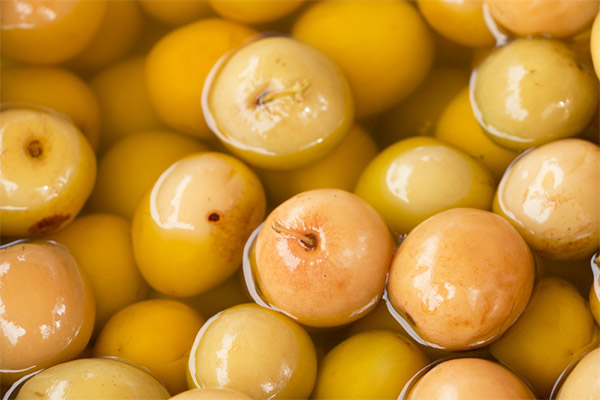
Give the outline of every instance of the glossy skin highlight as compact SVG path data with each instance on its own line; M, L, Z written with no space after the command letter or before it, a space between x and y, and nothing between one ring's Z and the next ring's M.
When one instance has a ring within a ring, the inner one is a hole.
M332 151L346 136L352 124L354 113L352 97L347 81L341 70L327 55L316 48L298 40L284 37L270 37L250 43L217 64L211 73L211 83L205 87L203 95L203 108L208 125L228 149L248 163L265 169L284 170L293 169L320 159Z
M266 206L264 190L256 175L244 164L233 157L220 153L207 152L190 155L171 165L145 193L136 210L132 224L132 235L134 254L142 275L153 288L163 293L181 297L187 297L199 294L223 282L241 266L243 249L247 239L264 217Z
M96 160L92 148L81 132L67 119L61 115L28 109L8 109L0 112L0 228L2 235L18 237L35 236L52 232L70 223L80 211L91 192L96 176Z
M317 364L314 346L310 338L304 329L289 318L280 313L263 308L255 304L245 304L232 307L216 315L208 321L199 332L192 348L189 363L190 387L207 387L230 388L241 392L254 399L285 399L308 398L315 382Z
M0 352L3 356L0 360L0 375L3 384L8 384L27 374L68 360L78 355L86 346L91 336L94 323L95 306L92 290L86 279L81 273L75 260L64 247L48 242L41 242L16 243L0 250L0 305Z
M421 339L436 347L451 350L465 350L483 346L498 338L515 322L529 301L533 285L535 271L533 256L526 243L512 226L501 217L487 211L463 208L456 208L439 213L423 222L410 232L397 251L391 266L387 289L390 300L395 309L409 321Z
M580 360L561 386L557 396L557 400L571 400L582 399L591 400L600 397L600 370L597 365L600 365L600 348L597 348L587 354Z
M44 371L27 381L16 397L17 400L36 398L41 398L56 399L112 399L116 400L135 399L169 399L169 393L159 381L144 370L130 363L115 359L84 358L72 361L55 366Z
M343 325L358 319L373 309L382 295L394 245L388 229L383 220L371 206L350 192L337 189L317 189L298 194L277 207L266 219L257 238L255 253L257 283L268 302L305 325L323 327ZM302 241L300 236L314 238L313 247Z
M564 43L550 39L518 39L494 50L479 66L472 75L470 86L471 102L475 116L492 141L503 147L519 151L557 139L575 136L584 130L591 121L598 109L598 81L589 62L580 57Z
M494 201L493 211L505 217L514 226L537 253L546 258L560 260L574 260L590 256L598 249L600 238L600 208L598 202L598 194L600 190L600 148L593 143L579 139L563 139L538 147L520 157L509 169L499 184Z

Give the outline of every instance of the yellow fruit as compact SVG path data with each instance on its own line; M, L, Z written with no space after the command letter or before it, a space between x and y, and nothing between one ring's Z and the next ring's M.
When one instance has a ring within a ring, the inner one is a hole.
M600 348L596 348L587 354L578 362L573 370L569 374L560 388L556 397L557 400L570 400L593 399L600 398L600 370L597 365L600 365Z
M93 148L97 150L100 138L100 110L97 98L89 85L76 75L66 69L59 67L20 66L9 69L3 69L1 74L2 82L0 89L0 98L2 102L46 107L57 112L64 114L73 120L73 121L86 137Z
M102 330L94 347L94 356L113 356L132 361L151 370L158 378L162 380L171 394L175 394L187 390L186 375L186 369L191 347L198 331L204 323L204 318L196 311L183 303L171 300L148 300L128 306L111 317Z
M463 1L447 0L417 0L417 5L423 16L433 28L446 37L465 46L477 47L490 46L494 45L496 41L494 37L489 30L484 19L482 7L484 0L467 0Z
M386 1L337 1L312 3L297 19L292 30L292 35L324 51L340 66L346 75L354 95L357 117L361 118L374 115L387 109L413 92L425 79L433 60L433 41L426 24L418 12L408 2L396 0Z
M465 88L453 98L442 112L435 130L435 137L459 148L484 165L492 172L498 183L507 167L518 154L518 152L509 150L499 146L490 140L478 123L473 113L470 102L468 88Z
M87 72L96 71L109 65L131 52L141 36L143 27L143 16L139 8L137 0L119 0L117 1L108 1L105 15L99 28L92 40L81 53L68 62L69 67L79 71Z
M171 164L189 154L209 150L208 146L189 136L166 130L147 131L129 135L120 139L106 151L99 163L97 181L90 198L91 209L97 212L107 212L117 214L126 219L131 220L142 195Z
M258 32L240 24L221 19L204 19L176 29L161 38L147 56L145 74L149 96L155 110L163 122L175 130L198 137L209 138L212 134L205 122L201 106L201 95L205 79L215 63L228 52L237 48Z
M0 4L2 47L2 54L20 61L36 64L56 64L72 58L81 52L92 41L104 18L107 6L107 1L103 0L90 1L86 0L70 0L50 1L28 0L2 0Z
M102 154L120 139L139 132L162 128L164 124L160 121L150 102L144 76L145 66L145 57L135 56L112 65L97 74L90 82L90 86L97 98L102 116L101 136L99 148Z
M253 172L239 160L225 154L208 152L190 155L174 163L158 179L152 188L146 191L137 208L132 222L132 235L135 258L142 274L151 286L162 293L183 297L197 295L225 281L241 266L243 248L248 237L263 219L266 207L265 195L261 183Z
M0 112L0 192L0 228L3 236L33 236L48 233L65 226L72 221L79 212L90 194L96 177L96 160L93 150L83 135L71 122L61 115L26 109L7 109Z
M44 238L56 241L66 246L81 267L88 275L94 294L96 306L96 315L95 332L99 332L109 318L115 313L126 306L145 298L148 288L137 267L133 254L130 233L130 224L125 220L114 215L106 214L91 214L76 218L67 228L49 235Z
M422 368L430 362L427 358L418 348L415 344L396 332L381 330L375 330L361 333L354 335L340 343L327 354L320 364L314 391L311 398L318 399L397 399L406 383Z
M194 388L181 393L171 398L170 400L252 400L248 396L232 389L222 388Z
M592 60L596 74L596 76L600 78L600 11L596 16L592 28L590 42L590 48L591 52Z
M490 351L495 358L518 373L529 382L538 394L544 398L548 398L555 383L565 368L586 352L598 345L598 328L585 300L572 285L560 279L546 278L537 284L529 304L517 322L499 339L490 345Z
M284 1L262 0L232 0L228 1L214 0L209 0L210 5L214 11L225 18L243 23L254 24L258 24L272 21L284 17L295 10L303 4L305 0L290 0Z

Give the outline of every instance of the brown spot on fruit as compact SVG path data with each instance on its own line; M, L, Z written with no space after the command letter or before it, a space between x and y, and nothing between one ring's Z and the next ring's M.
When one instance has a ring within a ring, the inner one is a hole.
M40 141L38 140L32 140L27 146L27 153L30 157L35 158L40 158L43 154L43 147Z
M213 212L209 213L207 218L209 222L219 222L221 218L221 214L217 212Z
M57 229L66 221L70 219L70 214L62 215L56 215L46 217L34 224L30 227L28 229L29 232L35 235L49 233Z

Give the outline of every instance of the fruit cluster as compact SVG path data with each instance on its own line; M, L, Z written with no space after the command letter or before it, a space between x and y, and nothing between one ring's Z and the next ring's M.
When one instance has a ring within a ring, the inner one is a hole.
M349 1L261 0L1 0L0 127L0 388L5 399L274 399L600 398L600 135L599 118L600 0L353 0Z

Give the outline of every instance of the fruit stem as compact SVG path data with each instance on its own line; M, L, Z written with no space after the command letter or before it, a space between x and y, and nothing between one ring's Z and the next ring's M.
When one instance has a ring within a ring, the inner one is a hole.
M43 148L41 143L38 140L34 140L29 143L27 147L27 151L30 157L37 158L41 156L43 152Z
M287 97L292 97L296 99L301 99L302 94L307 90L310 85L307 79L303 79L302 81L297 81L290 87L277 91L267 91L258 96L257 103L261 105L268 103L280 98Z
M287 228L277 221L274 221L271 226L273 230L274 230L278 233L283 233L288 234L298 239L305 248L312 250L316 248L317 244L317 238L312 234L305 235L291 230Z

